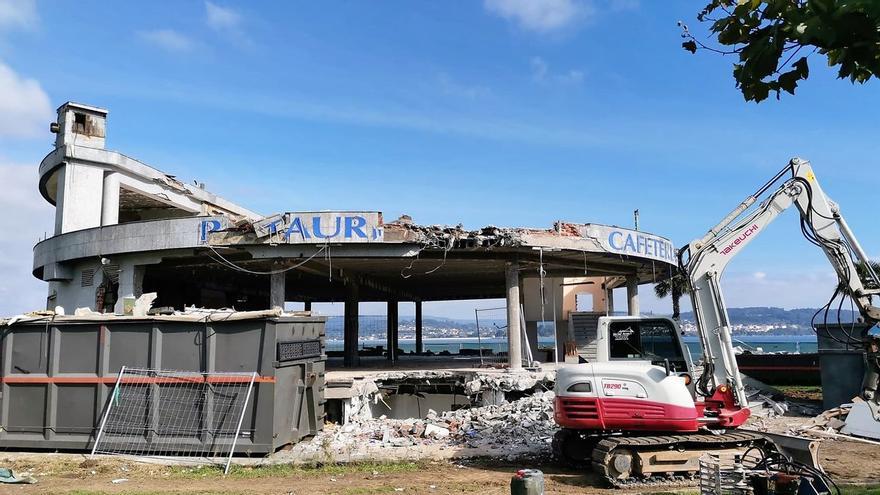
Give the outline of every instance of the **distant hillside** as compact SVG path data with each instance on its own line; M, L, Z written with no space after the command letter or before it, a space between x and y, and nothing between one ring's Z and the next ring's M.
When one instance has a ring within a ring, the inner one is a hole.
M809 328L813 317L817 310L816 308L804 308L787 310L782 308L770 307L747 307L743 308L727 308L731 323L742 325L791 325ZM852 322L854 317L859 315L847 309L840 312L841 321ZM693 312L682 313L682 321L693 323ZM837 322L837 311L835 307L829 314L829 322L832 317ZM819 319L823 318L820 313Z
M812 333L811 320L816 310L815 308L787 309L771 307L728 308L734 335L791 335ZM433 316L424 316L423 321L424 337L429 338L473 338L479 335L474 320L455 319ZM361 315L359 319L359 334L362 339L385 339L387 325L385 315ZM506 338L506 321L481 317L479 336L484 338ZM332 340L340 340L343 336L344 319L339 316L328 317L326 329L327 337ZM402 317L399 323L399 338L415 338L415 323L413 317ZM695 332L693 316L692 312L682 313L682 329L690 335ZM544 337L553 336L552 324L546 324L539 329L539 334ZM852 321L854 313L845 309L841 314L841 321L848 322ZM829 315L829 324L837 321L836 307Z

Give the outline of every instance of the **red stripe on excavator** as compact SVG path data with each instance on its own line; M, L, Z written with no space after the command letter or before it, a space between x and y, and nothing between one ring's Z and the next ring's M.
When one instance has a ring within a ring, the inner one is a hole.
M817 366L744 366L738 366L739 371L778 371L782 372L791 371L819 371L821 367Z
M604 430L679 431L695 431L699 430L698 414L695 407L679 406L632 398L605 398L558 396L555 400L555 420L561 427L575 429Z

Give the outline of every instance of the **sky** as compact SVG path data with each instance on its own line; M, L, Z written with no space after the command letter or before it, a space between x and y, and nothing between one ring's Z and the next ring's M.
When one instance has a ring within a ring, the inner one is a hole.
M336 2L149 1L145 2L0 0L0 206L5 228L0 238L0 315L42 308L47 287L30 274L33 244L52 230L54 210L37 192L37 167L54 142L48 128L56 107L69 100L109 108L107 146L188 181L200 180L212 191L260 213L329 209L381 210L388 220L407 213L418 223L550 227L555 220L632 226L632 210L640 209L642 229L667 237L680 246L699 236L797 155L811 160L827 193L834 198L870 255L880 257L880 232L876 227L878 147L876 119L880 90L876 82L856 86L838 79L817 55L811 56L811 75L794 96L747 104L733 85L731 58L707 53L689 54L681 48L679 19L700 37L707 34L694 18L704 2L655 2L644 0L519 0ZM817 307L825 303L834 284L833 272L820 252L801 237L795 212L788 212L730 265L723 281L729 306ZM471 303L431 304L425 314L468 318L475 306ZM643 286L642 310L669 313L669 300L655 300Z

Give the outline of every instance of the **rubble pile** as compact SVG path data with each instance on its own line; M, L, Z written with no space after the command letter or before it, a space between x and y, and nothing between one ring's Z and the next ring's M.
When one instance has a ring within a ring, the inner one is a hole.
M798 433L816 436L823 436L823 433L830 434L839 434L841 429L845 426L845 419L853 404L845 404L838 407L825 411L811 419L807 424L798 428Z
M380 457L400 457L393 451L400 450L419 456L464 457L487 455L512 458L524 455L537 455L549 453L551 440L557 428L553 420L553 391L540 392L503 404L459 409L440 413L430 410L424 419L389 419L384 416L374 419L355 419L344 425L326 425L324 430L311 440L294 446L295 457L301 461L333 461Z
M453 440L459 444L474 448L490 447L495 448L519 448L528 451L540 452L547 449L557 428L553 420L553 405L554 393L550 391L544 392L539 391L534 394L512 402L469 409L461 409L439 415L430 413L426 418L427 422L439 421L449 430Z
M746 390L748 401L748 406L751 411L752 416L765 418L770 417L784 416L790 411L790 402L779 400L774 400L769 394L763 393L759 390L750 390L747 386Z
M523 244L521 235L526 229L501 228L494 226L489 226L476 230L467 230L460 224L455 226L437 225L421 225L413 223L411 218L405 216L384 226L386 235L391 237L402 236L406 239L415 241L429 248L450 249L454 247L461 248L489 247L504 246L519 246Z
M544 372L521 373L515 374L490 374L486 373L482 374L476 374L464 384L466 393L470 394L474 394L489 390L505 392L514 391L523 391L531 389L537 386L551 387L555 379L555 371L546 371Z

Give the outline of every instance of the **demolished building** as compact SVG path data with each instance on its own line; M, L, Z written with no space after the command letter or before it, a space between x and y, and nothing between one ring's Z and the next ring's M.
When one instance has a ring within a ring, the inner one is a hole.
M39 164L40 194L56 208L54 234L35 245L33 275L49 284L46 307L123 314L125 299L156 292L154 306L181 309L188 306L264 310L294 302L345 302L345 366L358 365L358 301L387 301L389 315L396 315L398 301L416 302L416 352L422 351L421 324L423 302L464 299L506 298L507 306L510 368L521 367L521 342L537 342L537 322L557 319L559 353L563 342L578 340L569 322L577 296L590 296L586 313L605 314L614 310L612 289L626 286L628 313L638 314L638 285L667 278L675 263L672 242L657 235L602 224L557 222L550 228L489 227L471 231L458 226L417 225L408 216L387 223L379 211L285 212L263 216L207 191L203 183L189 183L106 147L108 111L97 107L68 102L58 109L55 148ZM396 318L389 318L388 341L389 359L396 359Z

